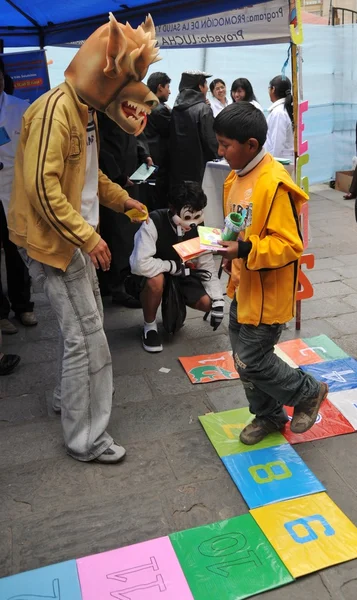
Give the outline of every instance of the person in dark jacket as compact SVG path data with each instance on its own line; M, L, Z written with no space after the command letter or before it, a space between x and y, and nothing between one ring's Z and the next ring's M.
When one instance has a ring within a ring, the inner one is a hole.
M208 89L207 78L211 76L206 73L198 71L187 71L182 74L179 89L179 93L172 111L170 130L170 184L174 185L186 180L195 181L202 184L206 163L211 160L217 158L218 145L213 129L214 118L212 110L206 101L206 97Z
M13 95L14 89L14 84L12 79L6 72L4 63L1 57L0 58L0 71L2 72L4 79L4 89L5 93L9 95Z
M103 113L97 112L100 141L99 167L113 182L117 183L129 191L131 197L142 201L140 186L134 185L130 178L139 165L145 162L149 166L153 163L149 153L149 149L144 134L136 137L125 132L111 119ZM102 296L111 294L113 303L131 308L141 308L141 303L126 292L124 286L124 280L130 272L129 258L134 246L134 236L140 225L130 222L128 217L122 213L115 213L100 204L100 225L101 235L108 245L112 255L110 270L106 272L99 270L98 275Z
M170 132L171 110L166 104L171 93L170 86L171 79L166 73L156 72L150 75L147 82L149 89L156 95L160 102L158 106L154 108L148 118L147 124L145 130L145 135L149 145L150 155L154 162L159 167L155 177L155 186L149 186L149 190L153 190L151 202L148 203L150 207L156 209L168 207L169 169L169 138Z

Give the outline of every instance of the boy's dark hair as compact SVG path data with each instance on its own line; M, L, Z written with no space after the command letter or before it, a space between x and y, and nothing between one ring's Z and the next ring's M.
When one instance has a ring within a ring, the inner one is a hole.
M267 131L267 123L264 115L261 110L257 108L249 102L245 101L240 102L232 104L223 109L217 116L214 121L213 129L218 135L222 135L230 139L234 139L242 144L251 138L256 138L261 148L266 141Z
M170 190L170 203L176 210L178 214L183 207L190 206L195 211L203 210L207 204L207 198L201 186L198 182L190 181L183 181L182 183L172 186Z
M245 95L244 100L250 102L254 100L257 101L257 99L254 93L253 88L249 80L245 78L238 78L232 83L231 90L231 96L233 101L232 91L233 92L237 91L240 88L244 90L245 91Z
M270 88L274 87L277 98L280 99L284 98L284 107L288 114L293 125L294 125L293 114L293 108L292 85L290 80L287 76L283 78L280 74L271 80L269 84Z
M167 74L162 72L155 72L150 75L150 76L147 81L147 86L149 87L150 91L156 94L159 85L163 86L163 87L168 84L171 83L171 80Z

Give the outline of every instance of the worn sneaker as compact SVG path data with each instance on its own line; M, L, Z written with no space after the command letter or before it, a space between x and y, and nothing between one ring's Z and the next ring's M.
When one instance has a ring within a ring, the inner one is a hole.
M303 433L309 430L315 423L321 403L326 399L328 392L328 386L326 383L320 382L320 386L319 393L317 397L304 400L297 405L294 410L294 414L290 426L291 431L295 433Z
M148 352L154 353L157 352L162 352L163 348L161 340L159 333L155 330L150 330L145 334L144 329L142 335L142 340L143 348Z
M25 326L29 327L34 326L38 324L38 322L33 312L24 312L17 315L16 315L20 322Z
M253 445L258 443L271 433L279 431L284 427L283 423L280 427L268 419L261 417L255 417L252 422L247 425L240 433L240 440L243 444L248 445Z
M15 325L6 318L2 319L0 319L0 329L3 334L8 335L17 334L18 330Z
M107 464L112 464L120 462L124 457L127 451L121 446L114 443L96 458L96 462Z

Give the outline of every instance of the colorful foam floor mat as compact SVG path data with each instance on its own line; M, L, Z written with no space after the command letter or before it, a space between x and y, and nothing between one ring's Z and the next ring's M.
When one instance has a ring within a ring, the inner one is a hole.
M305 434L296 437L287 425L284 432L272 434L254 447L244 446L239 440L239 433L253 417L246 408L204 415L200 419L202 426L247 504L249 512L227 520L179 532L163 537L114 550L49 566L0 579L0 600L186 600L240 600L293 582L297 578L330 566L357 558L357 529L329 497L322 485L293 448L292 444L355 432L357 428L357 363L325 335L313 338L294 340L277 345L276 353L294 367L300 367L333 385L327 399L322 406L313 428ZM220 353L214 356L220 363L231 359L230 353Z

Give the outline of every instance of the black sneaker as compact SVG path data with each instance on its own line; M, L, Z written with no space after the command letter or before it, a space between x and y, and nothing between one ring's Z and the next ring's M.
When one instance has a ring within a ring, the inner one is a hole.
M10 374L20 362L20 356L16 355L8 354L3 354L2 358L0 360L0 376L4 376Z
M148 352L161 352L163 349L160 336L158 332L154 330L149 330L145 336L145 332L143 329L142 340L143 348Z

